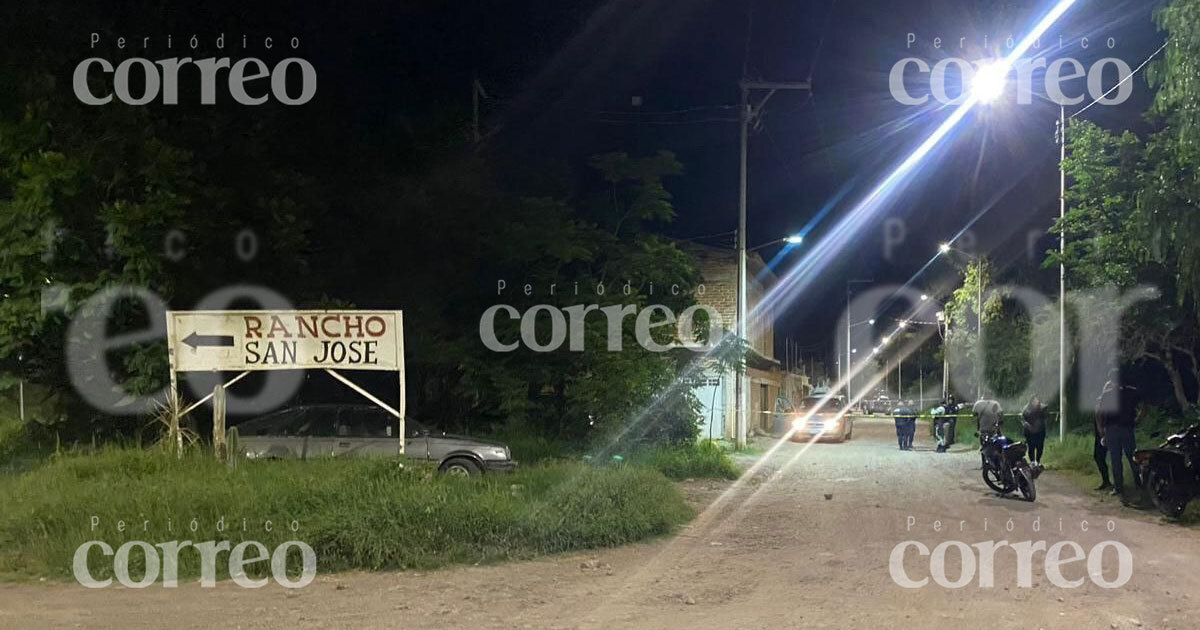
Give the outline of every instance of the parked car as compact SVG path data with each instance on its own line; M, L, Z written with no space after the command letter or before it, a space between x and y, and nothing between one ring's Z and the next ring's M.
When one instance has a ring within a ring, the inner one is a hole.
M397 420L388 412L374 405L306 405L284 409L238 424L238 453L248 458L287 458L396 456L400 451ZM508 472L516 469L509 447L503 443L444 433L431 429L412 419L405 419L404 455L411 458L436 461L441 472L471 476L485 473Z
M853 431L853 416L841 413L846 403L842 396L834 396L827 399L823 396L810 396L802 401L797 408L792 421L793 430L790 436L791 441L807 441L817 436L821 439L843 441L851 439Z

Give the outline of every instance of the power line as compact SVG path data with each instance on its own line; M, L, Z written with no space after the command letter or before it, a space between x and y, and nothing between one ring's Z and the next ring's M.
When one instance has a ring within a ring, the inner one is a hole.
M729 122L734 123L739 122L738 119L728 118L711 117L702 119L671 121L639 120L633 119L626 120L608 119L596 119L596 122L607 124L655 125L678 125L701 124L713 122Z
M709 105L705 106L695 106L674 110L656 111L634 110L623 111L617 110L597 110L592 113L603 115L639 115L658 116L673 115L707 110L718 109L729 110L736 109L737 105Z
M1141 70L1171 42L1169 38L1160 48L1153 53L1128 75L1109 90L1083 108L1068 117L1072 119L1088 110L1121 86L1128 81Z

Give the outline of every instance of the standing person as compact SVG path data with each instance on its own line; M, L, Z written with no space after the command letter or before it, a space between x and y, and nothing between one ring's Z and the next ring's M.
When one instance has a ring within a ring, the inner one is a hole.
M1040 466L1043 453L1046 435L1046 414L1045 407L1035 394L1022 412L1022 422L1024 433L1029 449L1029 455L1031 462L1034 467Z
M905 402L908 412L905 425L906 435L905 445L907 450L913 450L917 425L917 420L918 412L913 400L910 399Z
M896 431L899 450L908 450L908 421L912 413L911 409L906 405L904 401L900 401L899 405L893 410L894 420Z
M947 451L947 432L949 419L944 417L947 413L947 404L944 402L930 411L933 417L934 431L937 444L936 448L936 452L943 453Z
M1122 455L1128 460L1131 474L1137 487L1141 486L1133 456L1136 446L1134 431L1136 423L1142 412L1139 393L1135 387L1120 384L1118 369L1114 369L1109 371L1109 378L1102 391L1099 401L1097 416L1102 443L1107 449L1110 457L1113 487L1110 494L1124 496Z
M1110 480L1108 462L1108 452L1103 437L1103 431L1101 425L1101 415L1098 411L1095 415L1093 424L1094 436L1093 457L1102 480L1102 482L1095 490L1102 491L1112 487ZM1099 396L1096 403L1099 410Z
M972 411L977 416L977 429L980 435L981 445L986 437L992 437L1000 435L1002 431L1003 421L1002 409L998 401L990 399L982 399L973 404Z
M956 430L957 416L959 412L959 405L953 394L949 394L945 404L945 412L949 417L949 421L946 439L946 448L953 444L957 435Z

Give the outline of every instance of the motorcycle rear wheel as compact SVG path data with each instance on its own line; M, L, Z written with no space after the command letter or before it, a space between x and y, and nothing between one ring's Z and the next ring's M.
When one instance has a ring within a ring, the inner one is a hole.
M1151 469L1147 475L1145 486L1149 492L1156 507L1166 516L1173 519L1179 518L1186 508L1189 500L1173 489L1171 481L1157 470Z

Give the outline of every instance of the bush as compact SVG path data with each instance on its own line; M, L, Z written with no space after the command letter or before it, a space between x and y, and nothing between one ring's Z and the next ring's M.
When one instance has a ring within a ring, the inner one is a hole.
M568 463L532 467L512 475L467 479L432 474L427 465L399 467L396 460L244 461L234 470L200 455L177 459L151 451L112 448L90 456L59 456L47 465L18 476L0 477L0 576L43 576L70 579L73 554L87 540L103 540L114 548L132 539L155 544L173 540L260 541L270 550L288 540L299 540L314 547L320 573L352 569L432 568L450 563L478 563L626 543L668 533L693 516L679 491L662 474L641 466L598 467ZM179 577L199 576L199 554L187 549L179 553ZM90 569L96 580L112 576L112 561L93 548ZM142 576L142 553L131 553L131 576ZM266 575L267 562L246 567L250 575ZM289 554L289 573L299 573L298 553ZM220 577L227 577L227 553L216 562ZM264 531L269 518L273 531Z
M692 478L710 478L737 479L741 473L722 447L711 441L704 441L685 445L658 447L634 454L633 461L645 464L658 470L670 479L677 480Z

